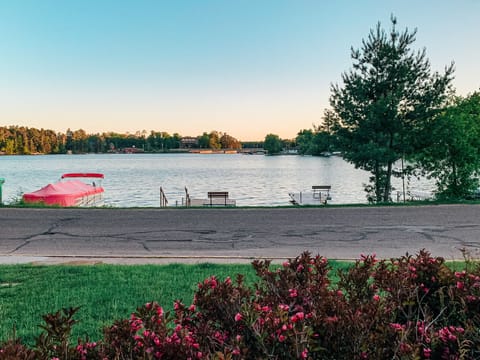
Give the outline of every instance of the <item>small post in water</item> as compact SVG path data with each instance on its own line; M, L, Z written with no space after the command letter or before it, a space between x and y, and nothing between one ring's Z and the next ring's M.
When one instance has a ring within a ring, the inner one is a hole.
M4 178L0 178L0 205L2 205L2 185L4 184L5 180Z

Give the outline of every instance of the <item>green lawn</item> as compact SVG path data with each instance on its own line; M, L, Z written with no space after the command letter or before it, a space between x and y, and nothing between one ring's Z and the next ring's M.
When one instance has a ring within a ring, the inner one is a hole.
M21 337L26 343L33 344L41 329L37 326L42 323L42 315L56 311L66 307L81 307L74 318L80 322L74 327L73 338L88 336L92 341L101 338L103 327L112 324L114 320L129 317L134 310L147 302L156 301L167 311L172 309L174 300L181 300L189 306L198 283L213 275L223 281L228 275L233 279L239 274L243 274L247 284L253 284L257 279L252 266L248 264L204 264L195 265L178 264L162 265L83 265L79 266L67 265L46 266L24 265L0 265L0 341L11 338L15 327L17 337ZM331 279L335 283L337 270L350 267L352 262L329 261L332 268ZM448 263L450 268L464 269L465 263L461 262Z
M38 325L42 322L41 315L59 310L64 307L81 307L75 318L81 322L74 327L74 337L87 335L93 340L100 337L103 326L111 324L115 319L128 317L137 307L150 301L157 301L167 310L172 308L174 299L180 299L187 304L191 304L197 283L212 275L216 275L220 280L229 276L233 278L239 273L244 274L250 283L254 281L255 276L251 265L221 265L209 264L193 265L174 264L161 266L148 265L136 266L101 265L79 266L52 266L8 265L0 266L0 340L4 340L12 336L12 330L15 326L17 336L32 344L39 331Z
M229 276L234 279L238 273L245 275L246 282L252 284L257 279L252 266L248 264L236 264L230 265L205 263L197 265L173 264L167 265L92 265L74 266L70 265L46 266L22 265L0 265L0 341L11 338L15 327L17 337L21 337L26 343L33 344L41 329L37 326L42 323L42 315L59 310L65 307L81 307L75 318L80 321L74 328L73 338L87 335L93 340L100 339L103 326L112 324L115 319L126 318L139 306L151 301L155 301L162 305L165 310L171 310L175 299L181 300L186 304L191 304L197 284L210 276L215 275L222 280ZM331 262L334 268L348 266L348 263Z

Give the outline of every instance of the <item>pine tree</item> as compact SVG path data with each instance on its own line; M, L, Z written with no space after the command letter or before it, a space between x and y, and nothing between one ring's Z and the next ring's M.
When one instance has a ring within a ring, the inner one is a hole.
M400 159L413 153L416 145L416 134L424 122L433 116L443 106L453 75L453 63L445 69L444 74L432 73L425 49L415 51L410 48L416 39L416 29L411 32L407 29L400 33L396 28L396 18L391 16L392 27L388 34L379 24L369 32L368 38L363 40L360 49L350 49L354 68L342 74L343 86L332 85L330 103L338 119L334 131L345 159L357 167L371 172L370 184L366 186L369 200L376 202L387 202L390 197L393 164Z

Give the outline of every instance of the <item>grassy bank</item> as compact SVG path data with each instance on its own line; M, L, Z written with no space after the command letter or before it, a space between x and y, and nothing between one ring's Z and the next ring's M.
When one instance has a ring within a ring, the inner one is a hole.
M39 331L38 325L42 323L42 315L67 307L81 307L75 318L81 322L75 327L74 337L87 335L92 339L99 338L103 327L110 324L116 319L128 317L137 307L151 301L156 301L167 310L172 309L174 300L179 299L190 305L198 283L215 274L220 280L229 276L233 279L238 274L244 274L248 283L253 283L256 277L250 264L225 265L221 264L202 264L196 265L172 264L170 265L152 265L122 266L116 265L60 266L0 265L0 340L4 340L12 336L12 330L15 326L17 336L32 344ZM334 267L347 266L347 263L333 263Z

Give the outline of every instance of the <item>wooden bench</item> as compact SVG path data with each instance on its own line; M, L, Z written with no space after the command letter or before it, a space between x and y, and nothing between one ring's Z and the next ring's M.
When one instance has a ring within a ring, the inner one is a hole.
M207 193L209 201L209 205L212 206L217 204L214 203L214 199L223 199L223 203L221 205L227 206L227 202L229 194L228 192L217 191L215 192L209 192Z

